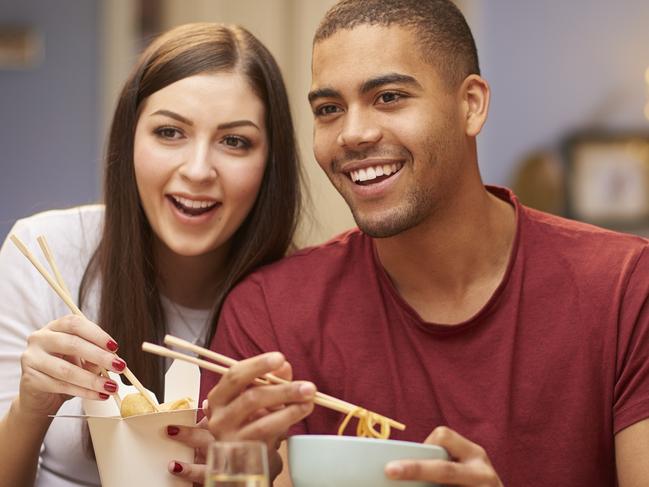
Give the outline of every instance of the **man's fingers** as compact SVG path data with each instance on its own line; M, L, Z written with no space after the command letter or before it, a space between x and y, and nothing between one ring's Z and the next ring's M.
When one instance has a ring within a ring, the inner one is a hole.
M475 458L489 461L488 460L485 450L480 446L474 443L448 427L440 426L433 431L424 442L426 444L431 444L440 446L446 449L451 458L461 461L469 460Z
M293 404L275 412L269 414L259 419L244 426L238 434L238 438L243 440L274 439L279 439L284 438L289 427L309 415L312 412L314 405L313 401L300 404Z
M202 485L204 481L206 465L190 464L173 460L168 465L168 471L175 476L189 481L198 483Z
M315 394L315 386L308 382L295 382L287 384L251 387L237 397L229 404L220 408L213 408L208 424L210 429L216 436L225 432L239 429L249 422L251 418L257 418L259 410L270 410L285 404L300 403L312 400ZM287 408L267 414L279 419L290 418L290 416L278 414ZM284 429L288 428L292 423L284 424ZM261 420L257 419L255 423Z
M442 460L402 460L388 463L385 468L386 477L395 480L423 480L445 484L463 486L497 486L499 481L494 471L485 464L480 462L474 462L466 464Z
M231 367L214 388L209 392L208 397L210 408L213 410L219 407L230 403L253 383L254 379L281 368L285 361L284 356L278 352L271 352L240 361Z
M289 362L285 361L282 365L278 370L272 372L273 374L274 375L280 378L290 381L293 379L292 367Z

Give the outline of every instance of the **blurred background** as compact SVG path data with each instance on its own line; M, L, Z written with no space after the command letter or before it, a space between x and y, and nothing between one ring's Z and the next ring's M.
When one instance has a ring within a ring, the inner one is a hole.
M276 56L288 85L311 198L311 211L306 213L299 234L300 245L318 243L354 224L342 199L333 190L313 159L311 148L312 116L305 97L310 83L311 40L316 24L334 0L0 0L0 240L4 238L16 219L45 209L66 207L100 200L102 151L116 96L140 50L157 33L184 22L211 21L242 24L263 41ZM645 0L575 0L568 2L539 2L535 0L458 0L476 37L484 77L489 81L493 94L488 124L479 138L479 161L485 183L512 186L524 203L540 209L624 231L649 236L649 2Z

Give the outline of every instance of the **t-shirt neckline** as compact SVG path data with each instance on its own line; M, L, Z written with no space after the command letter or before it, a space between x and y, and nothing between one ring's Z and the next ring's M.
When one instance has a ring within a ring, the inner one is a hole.
M481 319L491 311L502 295L509 281L514 266L517 259L520 239L522 214L520 203L512 191L504 187L487 185L486 188L490 193L513 206L515 211L515 234L506 270L499 284L485 304L472 316L466 320L455 324L443 324L425 321L419 314L398 292L380 261L374 240L367 235L372 251L372 256L381 286L387 291L406 314L410 316L415 326L427 333L445 335L460 333L480 323Z

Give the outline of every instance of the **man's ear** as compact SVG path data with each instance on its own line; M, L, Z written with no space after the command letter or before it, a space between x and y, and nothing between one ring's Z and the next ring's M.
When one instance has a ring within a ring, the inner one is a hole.
M487 118L490 99L490 89L488 83L480 75L471 74L463 82L460 90L462 114L465 121L465 132L467 136L474 137L478 135L485 123Z

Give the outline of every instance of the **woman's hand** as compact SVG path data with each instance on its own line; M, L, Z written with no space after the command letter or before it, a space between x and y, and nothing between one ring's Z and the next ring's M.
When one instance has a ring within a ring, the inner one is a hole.
M210 443L216 440L207 428L207 417L205 417L194 427L172 425L166 426L166 433L169 438L182 443L190 447L195 449L195 456L193 464L189 464L175 460L170 461L168 465L168 471L178 477L183 478L194 483L202 485L204 480L207 449Z
M394 461L387 464L385 470L387 477L394 480L414 480L461 486L484 487L502 487L502 483L499 478L484 449L447 427L437 427L429 436L424 443L441 446L446 449L452 460L406 460Z
M117 383L99 375L99 367L119 373L125 369L126 363L114 354L118 347L117 343L103 330L97 325L79 316L69 315L51 322L28 337L27 348L20 358L22 371L18 401L21 412L25 413L45 416L56 413L63 403L72 396L104 400L117 391Z

